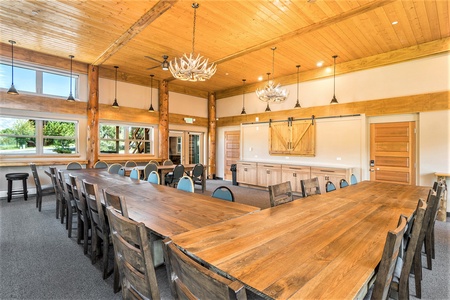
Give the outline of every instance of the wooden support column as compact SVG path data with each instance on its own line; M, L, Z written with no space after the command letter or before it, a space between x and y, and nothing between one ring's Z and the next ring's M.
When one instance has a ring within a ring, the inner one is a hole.
M216 174L216 116L216 102L215 93L210 93L208 99L208 147L209 151L208 160L208 177L211 179L215 178Z
M87 167L92 168L98 160L99 148L99 96L98 98L99 90L99 67L92 65L88 67L88 92L87 117L87 141L86 158L88 162Z
M159 159L165 160L169 158L168 151L169 124L169 94L168 81L163 79L160 83L159 94Z

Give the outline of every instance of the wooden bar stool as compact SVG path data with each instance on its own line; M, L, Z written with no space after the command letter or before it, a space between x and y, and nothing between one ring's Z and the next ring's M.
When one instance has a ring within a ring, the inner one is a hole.
M7 201L10 202L13 194L23 194L24 196L24 200L26 201L28 197L27 184L27 180L30 174L26 173L9 173L5 175L5 176L8 182L8 184ZM15 181L16 180L22 180L23 184L23 189L21 190L12 190L13 181Z

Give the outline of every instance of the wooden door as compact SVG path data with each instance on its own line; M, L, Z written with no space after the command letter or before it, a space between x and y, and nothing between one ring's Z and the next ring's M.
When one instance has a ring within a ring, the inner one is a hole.
M236 164L240 157L240 131L227 131L223 134L225 134L225 145L224 156L225 160L224 165L225 170L224 171L224 179L231 180L232 178L231 172L230 170L231 164Z
M415 122L398 122L394 123L389 123L371 124L370 129L370 181L390 182L411 185L416 185L415 147L416 149L415 130L416 126Z

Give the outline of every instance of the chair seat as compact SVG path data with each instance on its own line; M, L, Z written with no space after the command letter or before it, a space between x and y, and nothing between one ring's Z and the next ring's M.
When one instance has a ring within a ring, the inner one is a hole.
M7 180L19 180L28 179L29 175L28 173L9 173L5 175L5 176Z

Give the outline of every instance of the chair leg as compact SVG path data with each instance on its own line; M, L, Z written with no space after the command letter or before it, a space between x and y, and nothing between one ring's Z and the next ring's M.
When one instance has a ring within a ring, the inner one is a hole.
M109 251L109 239L110 238L106 237L105 238L103 241L103 248L102 252L103 258L103 279L105 279L109 277L108 269Z
M88 220L85 220L86 223L84 224L83 237L83 241L84 253L85 255L88 254L88 250L89 232L89 225ZM92 243L92 233L91 235L91 245Z
M92 228L91 233L92 231L91 246L91 263L94 264L95 264L97 260L98 250L98 237L95 228Z
M69 213L67 217L68 231L68 237L71 238L72 232L73 217L73 213L71 208Z
M77 244L80 244L83 237L84 229L84 223L81 218L79 213L77 213Z
M422 274L421 276L422 268L421 259L422 259L421 255L421 251L420 250L416 252L414 259L413 265L414 273L415 285L416 297L420 299L421 297L421 282Z
M432 249L431 242L431 235L426 234L428 235L425 238L425 250L427 261L427 268L430 270L432 270L432 252L431 247Z
M435 241L434 228L434 224L433 224L431 232L431 253L432 259L435 259Z
M42 195L38 194L37 197L36 202L37 200L37 203L38 211L41 212L42 204Z
M64 224L65 212L65 202L63 201L61 201L60 206L60 214L61 224Z
M113 290L115 294L121 290L120 280L120 276L118 267L116 259L114 254L114 284L113 286L114 290Z
M60 202L57 197L56 202L56 219L60 218L59 217L60 207L59 209L60 205Z

